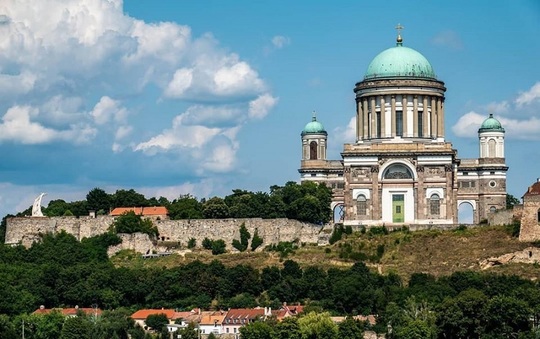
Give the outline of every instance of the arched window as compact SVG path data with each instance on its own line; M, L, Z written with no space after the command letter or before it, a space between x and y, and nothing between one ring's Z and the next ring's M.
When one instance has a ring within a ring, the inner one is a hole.
M438 216L440 215L440 198L438 194L432 194L430 198L430 215L439 217Z
M490 139L488 142L488 156L491 157L496 157L496 143L494 139Z
M367 200L365 196L361 194L357 198L357 216L363 216L367 215Z
M310 160L316 160L317 158L317 142L313 141L311 141L310 144Z
M537 213L537 222L540 223L540 208Z
M412 179L413 177L412 173L408 167L402 164L395 164L386 169L386 170L383 176L384 179Z
M495 213L496 211L496 207L495 206L491 206L489 210L490 210L490 213Z

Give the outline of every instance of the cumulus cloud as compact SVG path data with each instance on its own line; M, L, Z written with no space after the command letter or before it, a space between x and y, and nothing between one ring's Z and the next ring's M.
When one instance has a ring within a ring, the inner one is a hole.
M455 50L460 50L464 48L464 44L459 36L455 31L449 30L444 31L440 32L435 36L431 40L432 44L437 45L435 46L440 46Z
M488 117L488 113L494 114L494 117L499 120L505 130L505 134L507 138L527 140L540 140L540 120L537 113L540 108L540 82L537 82L528 90L519 94L514 100L504 100L500 102L492 102L480 108L487 112L481 115L475 111L468 112L461 116L451 130L458 136L463 137L477 137L478 130L484 120Z
M515 102L516 104L519 108L525 105L528 105L540 101L540 82L536 82L528 91L522 93L516 98Z
M278 35L276 36L274 36L271 41L273 46L277 49L280 49L290 44L291 41L290 38L284 36Z
M251 101L249 104L249 117L256 119L261 119L265 117L268 113L278 102L278 98L274 97L269 94L264 94Z
M356 142L356 116L353 116L349 121L346 127L337 127L332 134L336 138L336 142L332 141L332 143L339 145L346 143L352 143Z
M108 123L111 121L124 122L127 116L127 110L123 107L120 106L120 101L114 100L107 96L103 96L100 100L95 106L91 113L90 113L94 120L96 124L101 125Z

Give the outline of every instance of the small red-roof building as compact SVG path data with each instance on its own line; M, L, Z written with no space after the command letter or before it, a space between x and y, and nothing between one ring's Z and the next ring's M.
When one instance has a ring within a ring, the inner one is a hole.
M42 315L48 314L52 312L58 312L67 317L75 317L80 311L88 316L93 316L97 317L102 315L102 310L98 308L82 308L77 306L73 308L52 308L48 309L41 305L40 308L34 311L33 314Z
M163 314L166 316L170 323L172 323L177 312L173 309L143 309L137 311L130 316L140 326L144 329L148 329L148 328L145 322L149 315L156 315Z
M521 210L521 214L520 218L521 222L519 240L528 242L540 240L540 177L536 182L531 185L524 194L522 198L523 202L523 206Z
M223 321L223 334L239 334L239 328L253 322L257 320L263 320L273 315L272 314L271 309L264 307L266 308L243 309L229 309Z
M119 216L125 213L129 212L133 212L137 215L147 218L152 219L158 219L163 220L168 219L168 211L166 207L160 206L156 206L152 207L118 207L114 209L110 212L110 216Z

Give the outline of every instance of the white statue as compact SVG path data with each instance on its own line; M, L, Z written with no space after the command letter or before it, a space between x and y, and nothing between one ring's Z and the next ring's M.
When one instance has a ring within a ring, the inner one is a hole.
M32 209L32 217L43 217L43 214L41 208L41 201L44 195L45 197L46 193L41 193L34 201Z

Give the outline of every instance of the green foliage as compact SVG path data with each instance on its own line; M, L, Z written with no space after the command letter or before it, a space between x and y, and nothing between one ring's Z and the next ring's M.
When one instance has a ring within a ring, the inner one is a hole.
M212 245L213 241L206 237L205 237L202 242L202 247L205 249L210 250L212 249Z
M139 193L132 189L128 190L120 189L115 192L115 193L111 195L111 208L122 207L146 207L150 205L144 195Z
M152 329L157 331L161 331L169 322L167 316L164 314L151 314L150 316L149 314L145 321L146 325L150 327Z
M356 320L352 317L348 316L345 320L338 324L339 338L363 338L364 330L364 324L358 320Z
M187 327L178 331L178 335L183 339L199 339L198 330L195 324L193 323L189 323Z
M205 202L203 205L203 217L211 219L218 219L227 218L230 216L229 208L225 203L223 199L218 197L213 197Z
M260 246L262 245L264 240L260 237L258 233L258 229L255 229L255 230L251 243L251 250L254 251Z
M110 195L108 194L102 189L96 187L87 193L86 198L87 205L90 210L94 210L98 214L102 214L107 213L111 208L111 203L112 199ZM128 206L131 207L136 207L134 206ZM127 205L123 207L128 207Z
M369 236L378 236L387 235L389 234L388 229L384 226L380 226L382 227L373 227L369 228L367 232Z
M298 323L300 328L300 332L303 338L316 339L338 339L338 327L331 319L329 313L318 313L312 312L305 315L298 319Z
M345 229L342 224L336 224L334 227L332 234L329 240L329 243L332 244L336 243L337 241L341 240L344 233Z
M240 329L241 339L274 339L274 329L268 323L260 321L256 321L241 327Z
M505 226L505 230L510 236L518 238L519 236L521 226L521 222L518 220L514 220L512 224L506 225Z
M130 234L138 232L145 233L153 237L158 237L158 232L157 227L154 226L151 220L142 218L140 215L136 215L133 211L128 211L117 217L112 226L116 233L126 233Z
M192 249L196 247L196 239L194 238L190 238L188 241L187 245L188 249Z
M294 251L298 249L298 247L297 243L293 242L280 242L277 244L273 244L266 246L266 250L268 251L279 252L280 256L280 258L285 258L290 254L296 252Z
M178 198L173 201L168 207L169 215L170 219L174 220L181 219L199 219L203 218L203 204L194 197L188 194L186 195L182 195Z
M506 194L506 209L513 209L514 206L520 204L520 200L515 197L514 196L510 194Z
M213 255L217 255L222 254L226 252L226 245L224 241L225 240L219 239L218 240L214 240L212 243L212 249L211 247L212 253Z
M64 322L59 339L91 339L92 325L86 317L80 315L75 317L67 317Z
M239 230L240 238L240 240L234 239L232 242L232 246L238 250L238 251L243 252L248 248L249 240L251 236L249 232L245 226L245 223L242 223Z

